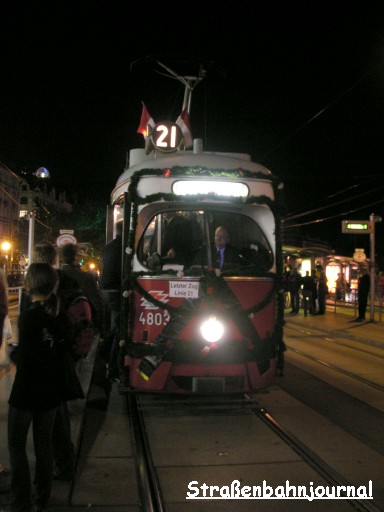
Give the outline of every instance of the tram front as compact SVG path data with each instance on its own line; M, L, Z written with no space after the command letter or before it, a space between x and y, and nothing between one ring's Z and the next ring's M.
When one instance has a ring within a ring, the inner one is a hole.
M133 164L120 178L112 196L116 221L125 223L124 252L123 299L120 357L122 388L172 393L228 393L251 392L273 384L282 343L281 254L278 208L278 182L267 169L251 161L247 155L179 151L169 155L148 155L135 149Z

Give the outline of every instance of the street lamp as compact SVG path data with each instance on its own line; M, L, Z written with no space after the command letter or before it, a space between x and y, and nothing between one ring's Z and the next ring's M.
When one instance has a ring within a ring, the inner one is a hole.
M10 251L11 247L11 243L7 241L3 241L1 245L1 248L5 255L6 262L5 267L5 271L8 271L8 252Z

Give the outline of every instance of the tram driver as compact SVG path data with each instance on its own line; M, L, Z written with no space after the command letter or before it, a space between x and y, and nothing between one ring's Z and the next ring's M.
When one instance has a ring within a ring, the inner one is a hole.
M230 267L242 265L244 263L241 258L238 251L235 247L230 244L230 237L229 232L227 228L223 226L216 227L214 239L215 238L212 254L213 266L216 268L224 269Z

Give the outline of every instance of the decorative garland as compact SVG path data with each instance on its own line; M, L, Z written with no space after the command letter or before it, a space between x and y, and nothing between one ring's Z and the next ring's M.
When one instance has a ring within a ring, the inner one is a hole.
M175 166L170 169L144 169L137 171L132 175L129 190L131 192L137 191L137 186L141 178L145 176L164 176L165 178L182 176L205 177L227 178L235 180L239 178L243 178L259 180L271 181L273 185L274 189L278 187L279 181L277 177L271 174L266 174L260 171L253 172L240 168L231 170L213 169L202 167L191 167Z

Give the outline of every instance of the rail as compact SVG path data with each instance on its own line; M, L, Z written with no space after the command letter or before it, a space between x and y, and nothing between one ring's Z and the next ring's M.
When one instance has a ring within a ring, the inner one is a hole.
M283 440L311 467L328 482L332 485L337 486L342 486L346 488L351 485L339 473L332 468L320 457L291 433L283 427L271 413L263 407L257 406L252 409L253 413L257 416ZM345 498L353 507L357 512L380 512L380 509L364 498Z

